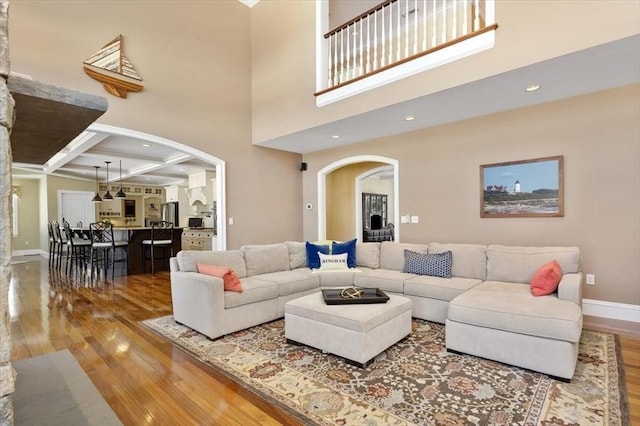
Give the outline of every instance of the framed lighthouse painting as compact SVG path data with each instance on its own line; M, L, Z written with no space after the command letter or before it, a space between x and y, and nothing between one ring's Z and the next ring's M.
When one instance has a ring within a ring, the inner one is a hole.
M480 210L482 218L548 217L564 217L564 175L563 156L548 157L484 165L480 165Z

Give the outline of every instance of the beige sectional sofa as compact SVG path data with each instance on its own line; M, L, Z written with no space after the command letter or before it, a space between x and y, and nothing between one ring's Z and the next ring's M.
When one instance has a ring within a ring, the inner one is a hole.
M286 242L276 244L243 246L240 250L219 251L181 251L171 261L171 283L174 314L176 321L213 338L283 317L285 304L290 300L319 291L323 288L351 286L377 287L388 293L402 295L411 300L413 317L446 324L446 344L448 349L478 356L534 370L567 380L573 376L582 326L580 253L577 247L526 247L468 244L409 244L390 242L356 244L356 270L323 272L306 268L305 242ZM441 278L404 272L404 249L422 253L453 252L452 278ZM563 276L556 293L535 298L530 291L529 281L538 267L555 259L562 266ZM197 273L197 262L232 267L240 279L244 290L241 294L224 290L222 279Z

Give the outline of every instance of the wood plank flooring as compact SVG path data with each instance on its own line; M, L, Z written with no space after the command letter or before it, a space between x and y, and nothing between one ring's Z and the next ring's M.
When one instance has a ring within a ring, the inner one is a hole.
M13 343L12 356L13 361L64 349L69 349L124 425L296 425L301 424L279 409L267 403L212 369L207 367L140 325L141 320L167 315L172 312L168 272L121 277L92 285L80 279L70 280L61 274L49 271L46 259L36 256L14 258L28 262L13 265L13 276L9 296L9 308ZM621 335L622 348L632 423L640 426L640 327L634 323L609 323L596 318L585 318L585 327L615 332Z

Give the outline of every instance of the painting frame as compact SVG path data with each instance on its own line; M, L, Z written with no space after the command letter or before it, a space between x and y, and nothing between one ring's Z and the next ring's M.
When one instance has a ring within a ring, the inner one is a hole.
M553 156L523 160L480 165L480 218L522 218L545 217L564 217L564 155Z

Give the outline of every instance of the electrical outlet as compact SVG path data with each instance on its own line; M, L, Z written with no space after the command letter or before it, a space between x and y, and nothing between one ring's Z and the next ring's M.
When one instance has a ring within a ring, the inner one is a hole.
M411 223L414 224L419 223L419 216L411 216Z
M586 274L586 284L591 285L595 285L595 275L593 274Z

